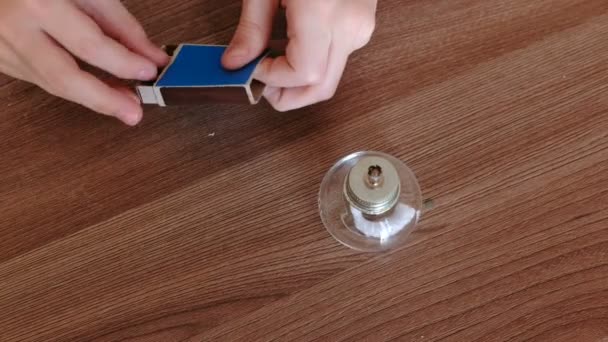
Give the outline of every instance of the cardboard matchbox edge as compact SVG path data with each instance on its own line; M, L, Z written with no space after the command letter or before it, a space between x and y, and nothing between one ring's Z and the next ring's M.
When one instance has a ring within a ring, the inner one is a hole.
M180 48L184 45L219 46L219 45L187 44L181 44L177 45L166 45L162 47L167 53L171 59L167 66L158 69L158 78L151 81L141 82L136 82L136 92L142 104L152 104L160 106L187 105L195 105L215 103L249 104L254 105L259 102L263 94L266 85L259 81L253 79L253 74L250 75L248 80L245 84L233 85L225 85L221 84L209 86L205 86L157 87L156 84L163 76L172 64L179 53ZM270 50L266 50L261 56L260 62L269 55L272 54Z

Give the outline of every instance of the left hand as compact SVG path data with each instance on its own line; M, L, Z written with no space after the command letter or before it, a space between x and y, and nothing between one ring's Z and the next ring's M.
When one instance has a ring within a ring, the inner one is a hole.
M288 43L285 56L265 59L256 70L254 77L267 85L265 97L276 110L285 111L299 108L332 98L338 86L350 54L366 45L374 32L377 0L282 0L281 4L286 10L288 30ZM272 29L273 22L280 0L243 0L243 8L238 28L234 37L223 58L223 66L230 69L240 68L259 56L268 45Z
M94 111L117 118L129 125L135 125L141 120L143 112L137 96L128 88L112 86L80 68L76 58L122 79L152 80L156 77L158 67L165 65L170 58L149 40L143 28L119 0L0 0L0 72L37 85L52 94L82 105Z

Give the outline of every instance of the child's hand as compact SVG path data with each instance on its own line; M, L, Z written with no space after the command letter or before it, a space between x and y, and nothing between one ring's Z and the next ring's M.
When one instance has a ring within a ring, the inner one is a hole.
M142 109L135 95L126 89L113 88L80 69L72 55L88 63L123 79L149 80L156 76L158 66L168 62L167 55L149 41L142 27L118 0L0 0L0 71L14 77L34 83L53 94L83 105L97 112L115 117L130 125L138 124L142 116Z
M374 32L377 0L284 0L280 3L286 8L289 40L286 51L286 55L275 59L266 59L257 70L255 78L269 85L264 97L278 110L284 111L298 108L331 98L335 93L350 54L366 45ZM267 46L271 31L274 16L279 5L279 0L243 0L243 10L239 26L231 44L223 59L224 66L228 68L239 68L256 58Z

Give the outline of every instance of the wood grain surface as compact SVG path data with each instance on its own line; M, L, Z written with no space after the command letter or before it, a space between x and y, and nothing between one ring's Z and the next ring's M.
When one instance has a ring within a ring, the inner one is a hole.
M377 30L370 45L353 55L335 99L290 113L275 113L268 105L147 108L143 124L133 129L53 97L30 85L0 76L0 341L502 341L608 341L608 4L599 0L407 0L380 0ZM357 150L382 150L403 160L417 173L425 198L435 201L405 246L384 254L359 254L337 244L323 228L317 210L317 195L322 176L337 159ZM157 43L193 42L226 44L233 33L240 10L240 1L135 0L126 3Z

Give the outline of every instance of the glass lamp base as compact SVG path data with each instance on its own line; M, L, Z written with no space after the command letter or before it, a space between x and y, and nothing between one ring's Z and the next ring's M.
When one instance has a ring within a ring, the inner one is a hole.
M337 241L350 248L364 252L381 252L403 244L411 231L417 225L422 209L422 197L418 182L413 172L401 161L385 153L370 151L365 151L352 154L340 160L328 171L322 182L319 195L319 208L322 221L328 231Z

